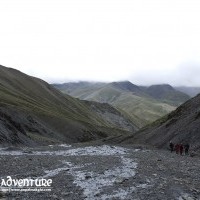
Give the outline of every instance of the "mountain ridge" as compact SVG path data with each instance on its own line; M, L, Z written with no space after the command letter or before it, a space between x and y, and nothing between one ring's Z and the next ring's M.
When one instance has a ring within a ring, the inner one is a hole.
M25 74L17 70L0 66L0 143L25 144L41 144L63 142L77 142L93 140L102 137L106 137L110 134L118 134L122 132L127 133L134 132L137 127L133 124L126 117L121 115L118 111L114 112L111 108L107 112L111 114L115 114L115 121L109 124L106 120L108 120L107 116L99 115L97 111L91 109L91 106L83 102L68 95L62 93L54 87L42 80ZM123 119L123 123L117 124L117 118ZM128 122L131 126L126 126Z
M147 124L152 122L157 119L167 114L176 108L176 107L190 98L189 96L176 90L168 85L156 85L148 87L140 86L135 85L129 81L120 81L122 82L99 83L97 88L95 84L89 83L84 82L83 87L80 81L79 87L74 88L72 83L67 83L59 85L53 85L58 89L59 89L63 92L80 99L94 101L104 103L108 103L112 105L119 110L127 113L131 118L134 123L140 128ZM159 88L158 93L155 92L156 88ZM77 82L73 84L77 86ZM165 88L168 87L168 90ZM158 94L160 97L158 98Z

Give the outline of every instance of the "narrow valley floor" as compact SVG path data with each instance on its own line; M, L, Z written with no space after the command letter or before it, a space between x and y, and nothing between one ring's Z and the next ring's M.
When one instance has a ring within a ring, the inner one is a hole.
M171 200L175 199L180 200L200 200L200 157L181 156L162 150L139 148L130 145L126 146L103 145L87 146L82 144L70 145L52 145L44 147L30 148L0 148L0 175L1 179L7 180L7 175L15 179L39 179L43 178L48 179L52 179L51 191L10 191L0 193L0 199L43 199L55 199L78 200L86 199L87 200L105 200L109 199L140 200Z

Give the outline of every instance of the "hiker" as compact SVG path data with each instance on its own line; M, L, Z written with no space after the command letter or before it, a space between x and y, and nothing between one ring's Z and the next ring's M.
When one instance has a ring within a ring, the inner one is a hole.
M188 155L189 153L189 147L190 147L188 143L184 146L185 148L185 155Z
M175 145L175 148L176 154L179 154L180 146L178 143Z
M182 144L182 142L179 147L180 151L180 155L184 154L183 153L183 150L184 148Z
M174 143L173 145L172 141L170 141L170 144L169 144L171 152L173 152L174 148Z

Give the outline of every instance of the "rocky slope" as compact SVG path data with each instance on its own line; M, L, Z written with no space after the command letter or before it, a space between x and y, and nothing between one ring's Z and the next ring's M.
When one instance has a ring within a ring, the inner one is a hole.
M29 145L62 142L74 142L92 140L107 136L111 134L115 135L124 132L125 135L129 131L134 132L135 125L131 124L130 120L126 119L116 110L114 122L110 123L112 120L109 116L109 108L107 112L109 117L106 117L98 114L91 109L91 105L88 103L84 103L79 100L64 94L47 83L40 79L32 77L13 69L0 66L0 142L5 144L8 143L18 145L19 144ZM124 122L117 126L116 124L116 120L120 121L123 117ZM99 105L98 109L100 110L101 106ZM130 123L129 128L128 127L127 123ZM112 116L114 107L111 113ZM108 119L110 120L108 124Z
M106 122L108 126L113 127L113 129L117 129L116 128L124 130L131 132L134 132L138 130L139 128L135 125L134 125L130 119L121 112L120 112L116 109L110 105L106 103L100 103L92 101L86 101L82 100L82 102L88 106L93 113L94 113L101 118L103 118L105 122Z
M117 138L118 142L129 143L144 143L148 144L153 145L160 148L166 148L169 144L170 140L175 143L190 143L191 149L196 152L200 152L200 125L199 127L200 121L200 95L197 96L188 101L166 116L149 125L137 132L134 136Z

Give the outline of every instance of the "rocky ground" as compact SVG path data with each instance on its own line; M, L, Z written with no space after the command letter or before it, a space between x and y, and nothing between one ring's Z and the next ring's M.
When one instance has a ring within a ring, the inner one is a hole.
M80 199L96 200L100 199L104 200L108 199L143 200L171 200L175 199L180 200L196 200L200 199L200 157L182 156L162 150L151 149L128 145L119 146L103 145L88 146L82 144L78 145L60 145L32 148L1 148L0 153L0 161L1 165L0 170L0 181L7 180L7 176L11 176L14 179L23 179L28 178L35 179L39 178L52 179L51 191L42 191L38 192L34 191L10 191L0 193L0 199L57 199L82 200Z

